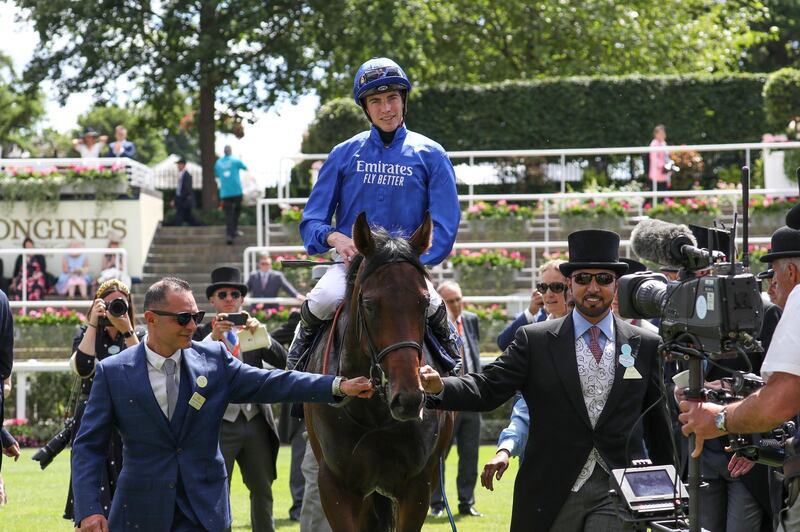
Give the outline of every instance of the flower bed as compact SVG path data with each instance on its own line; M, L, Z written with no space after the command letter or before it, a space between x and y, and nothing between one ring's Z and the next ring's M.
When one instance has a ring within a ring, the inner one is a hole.
M505 308L497 304L489 305L466 305L465 310L475 313L478 317L479 321L480 342L479 347L482 353L493 352L498 351L496 340L497 336L501 333L510 322L510 318Z
M510 203L505 200L501 200L494 204L481 201L475 203L462 214L469 222L472 241L500 241L517 240L521 237L524 238L528 231L528 221L536 215L537 209Z
M57 310L52 307L48 307L43 310L32 310L25 314L21 310L19 314L14 317L15 350L20 357L23 353L40 358L63 358L71 353L73 340L79 325L85 322L86 316L82 313L64 308Z
M127 173L124 165L116 164L109 167L97 166L74 165L64 168L51 167L42 169L26 168L9 168L0 173L0 196L11 202L23 201L34 207L38 207L45 203L54 204L58 202L60 194L66 190L78 194L93 193L99 201L108 201L117 194L127 189Z
M465 249L453 254L450 259L456 278L465 294L472 295L482 294L507 293L513 291L516 274L525 266L521 253L516 251L512 252L503 249L495 250L483 249L479 251Z
M622 228L625 222L625 217L630 205L627 201L614 199L588 200L573 199L566 202L559 210L559 217L561 229L565 234L584 229L605 229L616 231Z
M657 219L672 223L687 224L689 223L704 226L711 226L716 218L722 214L716 198L682 198L677 201L671 198L664 198L662 202L653 207L648 203L644 204L645 214L651 218Z
M798 197L790 198L774 198L770 196L762 196L759 195L751 197L749 204L749 227L751 235L767 236L771 235L774 231L785 224L785 218L786 214L798 201Z
M767 270L771 266L767 263L761 262L759 259L769 252L769 246L761 246L750 244L749 247L749 256L750 272L754 275Z
M299 230L299 225L303 215L303 209L297 206L291 206L281 210L279 220L283 226L286 236L286 244L291 245L302 244L302 239Z

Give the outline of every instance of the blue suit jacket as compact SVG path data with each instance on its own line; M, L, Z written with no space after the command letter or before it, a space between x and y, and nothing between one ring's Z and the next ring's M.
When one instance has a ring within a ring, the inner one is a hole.
M263 370L245 364L230 355L221 343L192 343L191 348L183 349L178 403L171 422L162 412L153 393L148 375L145 349L143 343L97 363L93 387L72 452L73 485L76 522L92 514L109 514L100 505L99 488L112 430L117 429L123 441L123 465L109 515L110 531L169 531L176 505L186 514L210 531L222 531L231 524L226 468L218 443L221 420L228 403L333 402L332 387L333 377L278 370ZM206 398L201 408L196 409L187 403L194 392ZM207 385L200 388L196 382L201 375L207 379Z
M516 319L499 334L497 338L497 344L501 351L505 351L514 339L517 330L521 327L529 324L525 312L523 312L518 315ZM543 308L535 315L535 322L545 321L548 317Z

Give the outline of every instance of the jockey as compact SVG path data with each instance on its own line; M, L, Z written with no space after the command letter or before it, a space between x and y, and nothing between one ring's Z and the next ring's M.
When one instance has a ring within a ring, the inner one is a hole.
M400 66L388 58L372 58L360 67L354 79L353 96L372 124L371 128L334 147L321 169L304 211L300 231L306 250L311 254L319 254L335 248L334 257L344 263L332 266L309 293L301 308L301 319L288 355L288 368L293 369L324 322L330 320L345 294L347 269L358 252L352 239L352 227L359 213L365 211L370 223L384 228L393 234L408 237L423 222L426 211L430 212L434 227L431 248L420 258L424 265L437 265L450 254L459 225L460 213L453 167L444 149L436 142L406 129L404 122L411 83ZM431 282L427 280L430 297L427 315L429 328L455 361L460 361L457 344L448 322L445 304Z

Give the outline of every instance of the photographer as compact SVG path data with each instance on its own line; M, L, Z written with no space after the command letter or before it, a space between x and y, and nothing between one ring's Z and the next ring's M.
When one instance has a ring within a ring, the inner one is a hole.
M718 437L728 433L759 433L768 431L800 412L800 330L795 326L800 310L800 230L783 226L772 235L771 252L762 257L761 261L773 263L778 306L784 303L784 313L775 330L770 347L761 368L761 374L767 384L742 401L724 406L715 404L684 401L680 403L681 414L678 419L684 424L683 434L696 434L696 443L693 456L700 456L705 440ZM782 515L779 530L796 530L800 524L800 505L796 500L791 502L789 510Z
M134 315L130 292L127 286L118 280L111 280L104 283L99 287L93 304L89 312L86 325L81 327L73 342L74 352L70 360L71 368L81 379L80 395L75 410L71 441L78 432L82 415L92 387L96 362L118 353L139 343L139 337L135 334L133 325ZM122 447L119 436L115 433L111 439L102 481L103 507L104 513L108 515L118 476L122 466ZM71 480L64 519L74 520L74 499Z

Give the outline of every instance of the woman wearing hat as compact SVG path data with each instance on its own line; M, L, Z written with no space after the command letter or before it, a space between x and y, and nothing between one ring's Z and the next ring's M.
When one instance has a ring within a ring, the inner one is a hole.
M87 127L84 132L81 138L72 139L73 148L79 153L82 159L93 158L99 158L104 151L108 139L107 135L99 135L92 127Z

